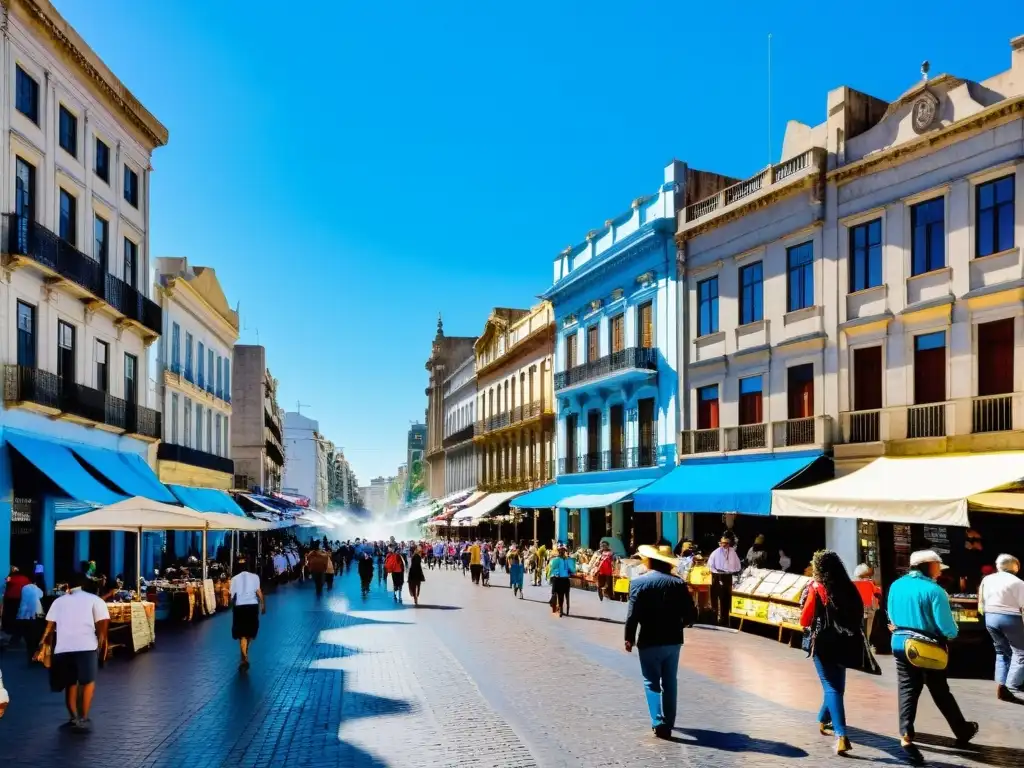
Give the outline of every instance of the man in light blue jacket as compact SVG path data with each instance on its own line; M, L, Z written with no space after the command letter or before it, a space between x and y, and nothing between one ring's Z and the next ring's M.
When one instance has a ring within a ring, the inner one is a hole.
M905 651L906 641L916 633L945 645L957 636L958 628L953 617L947 593L934 581L946 567L937 553L931 550L912 552L909 572L891 585L888 597L888 607L893 651L898 675L899 711L901 746L913 764L923 764L923 757L914 743L914 726L920 697L925 685L956 737L959 746L966 745L978 732L978 723L966 721L950 690L945 670L924 669L912 664Z

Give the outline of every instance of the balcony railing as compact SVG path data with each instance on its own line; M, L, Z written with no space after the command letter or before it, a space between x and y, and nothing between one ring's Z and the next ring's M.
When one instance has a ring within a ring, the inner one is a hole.
M682 432L682 438L681 453L686 454L716 453L722 451L721 429L717 428L689 430Z
M177 462L201 468L234 475L234 464L233 460L184 446L161 443L157 450L157 458L160 460Z
M726 428L726 450L735 451L763 449L768 447L768 425L764 423L758 423Z
M153 439L160 439L162 433L160 412L137 404L126 403L126 432Z
M877 442L881 440L881 423L882 411L877 409L849 413L849 421L847 443L866 443Z
M558 459L558 475L576 474L578 471L578 461L577 457L573 457L567 458L563 457L563 458Z
M535 401L521 406L516 406L509 411L505 411L475 422L473 426L474 435L478 436L494 431L512 426L538 417L543 414L552 412L550 404L544 404L539 401Z
M276 439L279 445L283 437L279 421L271 416L269 412L265 408L264 413L265 418L264 420L265 426Z
M559 390L604 377L619 371L632 370L657 371L657 349L641 347L630 347L557 373L554 377L554 390Z
M907 407L907 437L911 439L916 438L946 437L946 403L941 403L931 404Z
M61 408L64 412L127 431L128 422L126 401L99 390L94 389L78 384L62 388L61 397Z
M827 426L828 422L827 417L807 417L790 419L773 423L773 447L778 448L821 444L829 441L827 436L818 436L818 424Z
M4 252L10 255L26 257L86 291L98 299L105 302L122 315L142 325L157 335L162 332L162 310L158 305L115 276L107 272L105 265L83 253L53 232L32 219L12 213L3 214L3 225L6 232L4 239Z
M450 435L444 438L443 445L446 449L452 446L471 440L475 433L475 425L471 424L454 432Z
M55 374L32 367L13 365L6 365L4 373L4 400L9 403L30 402L100 424L126 430L128 425L126 401L104 392L81 384L66 382Z
M285 456L283 447L280 441L268 427L265 431L265 441L269 454L277 454L270 457L279 465L283 465Z
M55 374L32 367L15 365L4 365L4 400L8 403L30 402L48 408L60 410L60 379Z
M1012 393L988 396L980 396L972 398L972 433L980 433L1009 431L1013 429L1013 398Z

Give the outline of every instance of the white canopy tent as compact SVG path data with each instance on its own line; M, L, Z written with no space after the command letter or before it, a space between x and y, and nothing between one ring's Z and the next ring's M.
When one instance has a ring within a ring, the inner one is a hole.
M898 523L968 526L968 507L973 506L1008 511L1024 511L1024 495L1002 492L1019 484L1024 478L1024 452L996 452L981 454L957 454L911 457L881 457L856 472L818 485L792 490L776 490L772 492L772 514L777 516L850 518Z
M463 509L455 514L453 522L458 525L471 525L489 515L503 503L522 493L521 491L489 493L474 504Z

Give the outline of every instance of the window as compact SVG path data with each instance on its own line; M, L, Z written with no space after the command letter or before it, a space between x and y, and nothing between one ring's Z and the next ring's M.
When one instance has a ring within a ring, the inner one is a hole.
M944 330L920 335L914 337L914 386L915 404L923 404L941 402L946 400L946 336Z
M208 372L207 391L212 393L214 386L214 350L208 348Z
M183 423L183 429L184 443L185 447L191 447L192 441L192 409L193 405L191 399L186 397L184 400Z
M17 362L19 366L30 367L36 367L36 342L34 330L35 320L35 307L18 300L17 309Z
M60 192L59 236L68 243L73 246L77 245L77 199L71 194L62 188Z
M763 319L763 266L762 261L742 267L740 271L740 286L741 294L740 321L741 325L759 321Z
M38 125L39 119L39 83L19 66L16 69L16 109Z
M205 384L205 348L203 343L199 341L197 351L197 386L203 388Z
M977 324L977 356L978 396L988 396L1010 394L1015 390L1013 385L1015 320L1011 318Z
M565 336L565 370L568 371L577 365L577 355L578 335L575 331Z
M222 432L221 415L217 414L215 422L215 430L214 453L221 456L221 436Z
M1014 190L1015 176L1011 175L976 186L976 256L980 257L1008 250L1014 247Z
M58 321L58 346L57 373L62 389L67 389L74 385L75 381L75 327L63 321Z
M714 277L697 283L698 295L698 336L704 336L718 331L718 278Z
M124 241L124 266L123 279L131 288L137 288L138 250L138 245L125 236Z
M799 419L814 417L814 368L812 363L788 367L787 375L788 420Z
M109 392L109 369L108 365L109 347L107 343L102 341L96 340L95 345L96 369L96 388L105 393Z
M882 389L883 383L882 346L872 346L855 349L853 353L853 403L855 411L865 411L882 409Z
M223 396L222 362L222 359L218 356L216 360L216 394L219 398ZM515 382L513 381L513 387Z
M178 434L178 423L179 397L178 393L172 393L171 398L171 415L170 442L173 446L177 444Z
M881 218L849 228L849 292L854 292L882 285L882 265Z
M791 312L814 306L813 251L813 242L807 242L787 249L787 311Z
M599 343L599 328L596 323L587 328L587 362L595 362L600 356Z
M708 429L717 429L719 425L719 389L718 385L703 386L697 390L698 399L697 428L701 430Z
M638 334L637 345L642 348L653 348L654 344L653 335L653 302L649 301L640 305L637 310L638 316Z
M186 331L185 336L185 376L187 380L192 381L193 379L193 337L191 333Z
M610 344L610 351L614 353L622 351L625 345L624 334L624 315L621 313L610 319L609 330L610 336L609 340Z
M94 219L94 259L105 266L108 264L108 257L109 243L108 239L109 231L109 225L108 221L97 214Z
M20 247L27 248L28 228L28 221L35 220L35 167L19 156L16 160L15 199L15 212L19 219L19 233Z
M124 167L124 186L123 195L125 200L134 207L138 208L138 175L126 165Z
M578 423L578 414L571 413L566 416L565 423L565 458L564 471L568 474L574 473L577 469L577 462L576 447Z
M213 446L212 442L213 438L212 415L212 409L207 408L206 411L207 420L206 431L207 446L206 451L208 453L213 453Z
M760 424L763 420L762 395L763 379L761 375L740 379L739 384L740 393L739 408L739 425Z
M914 205L911 209L912 251L912 275L918 275L943 268L945 264L944 213L944 198L940 197Z
M181 366L180 349L180 325L176 322L172 324L171 345L171 371L180 375Z
M196 418L196 444L195 446L197 450L202 450L203 444L203 407L197 402L195 406Z
M134 406L138 400L138 359L133 355L129 354L125 354L124 377L124 398L129 406Z
M59 146L74 157L77 157L77 117L61 104L59 111Z
M228 358L224 358L224 399L230 402L231 394L230 371L230 362ZM532 396L531 401L532 403Z
M107 144L97 137L95 140L95 172L97 176L105 182L109 184L110 158L110 150Z

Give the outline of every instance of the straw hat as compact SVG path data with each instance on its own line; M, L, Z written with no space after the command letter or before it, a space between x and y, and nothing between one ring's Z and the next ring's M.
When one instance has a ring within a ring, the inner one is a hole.
M666 545L656 547L649 545L641 545L638 549L638 555L642 558L662 561L674 567L678 565L678 559L674 555L671 547Z

